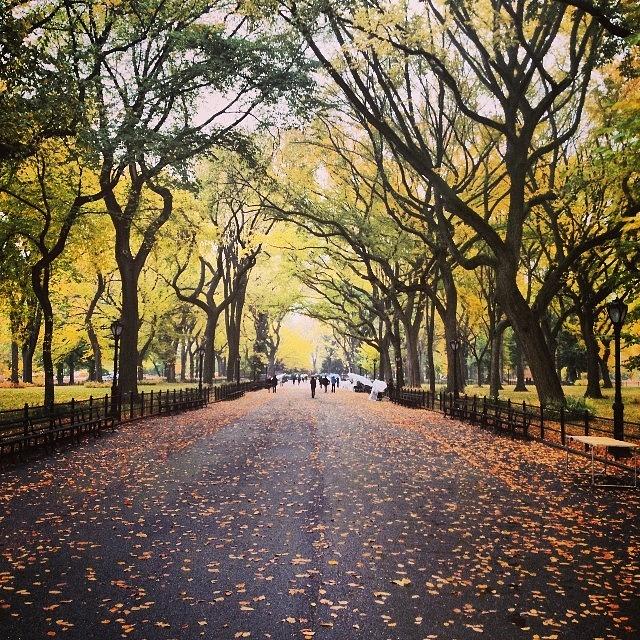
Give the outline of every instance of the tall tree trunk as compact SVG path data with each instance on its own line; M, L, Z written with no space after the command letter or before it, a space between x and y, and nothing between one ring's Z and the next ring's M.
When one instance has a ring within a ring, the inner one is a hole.
M405 329L406 345L407 367L407 375L410 386L415 387L421 386L422 382L418 349L418 336L420 325L418 322L417 326L406 323L404 327Z
M56 363L55 369L56 379L57 384L60 386L64 384L64 364L61 360L61 362Z
M388 382L389 380L393 378L393 372L390 354L390 338L388 330L385 328L380 344L379 357L379 361L380 379Z
M19 380L19 346L16 337L19 332L18 319L17 321L18 316L15 311L11 311L9 315L11 335L11 339L10 352L11 356L10 363L10 381L14 384L18 384Z
M454 353L450 346L451 341L458 338L457 325L457 320L456 313L447 308L445 312L444 323L444 333L447 358L447 391L451 394L454 390L454 368L459 368L459 359L454 356ZM458 391L462 391L464 387L463 381L457 375Z
M138 338L140 323L138 292L138 283L141 271L153 247L158 232L171 216L173 203L173 197L169 189L155 184L150 180L141 178L135 165L130 165L130 183L124 210L118 201L110 180L110 167L113 159L106 155L101 172L100 179L102 195L115 231L115 255L121 280L122 298L121 320L123 327L120 343L120 353L119 390L121 394L137 395ZM162 199L162 209L143 231L137 230L144 236L135 255L132 249L131 235L138 212L142 191L145 185Z
M450 346L451 341L459 338L457 323L457 289L451 268L446 259L444 254L439 260L442 281L445 294L445 300L444 307L438 309L444 326L446 351L447 355L447 392L454 392L454 369L460 370L460 357L456 358ZM464 390L464 381L460 375L457 375L458 389L459 392ZM460 356L460 350L458 350L458 356Z
M275 367L277 350L273 349L269 351L268 358L268 369L269 375L273 375L275 372ZM314 364L314 370L315 368L315 362Z
M139 313L138 284L139 273L130 260L124 247L120 247L118 253L122 255L118 261L121 280L122 300L122 312L121 319L123 326L120 342L119 370L118 374L120 392L123 396L128 394L137 395L138 359L138 340L140 320Z
M54 328L54 322L53 311L50 299L49 283L50 279L50 266L37 263L32 267L32 286L42 311L44 323L44 329L42 345L42 359L44 375L44 404L48 409L53 406L55 397L54 382L54 368L52 356L52 344Z
M399 322L396 320L393 321L393 330L389 331L390 340L394 353L394 359L396 378L396 388L399 389L405 386L404 372L402 354L400 330Z
M246 281L244 281L236 287L236 292L231 302L225 309L225 320L227 340L228 356L228 361L227 380L231 381L236 379L238 375L240 356L240 340L242 313L245 301L246 293Z
M236 379L240 355L239 352L239 330L234 324L227 328L228 353L227 358L228 365L227 372L227 380L232 381Z
M207 320L204 332L204 350L205 350L203 366L203 384L212 384L213 382L216 354L214 349L215 339L215 333L219 315L218 313L210 310L207 314Z
M515 351L514 355L516 374L516 384L513 391L520 392L526 392L527 388L525 382L523 352L520 344L516 336L514 336L515 345Z
M589 304L584 304L577 312L580 323L582 335L586 348L587 387L585 393L585 397L598 399L603 397L600 386L600 367L599 350L594 328L595 319L593 310Z
M34 352L30 349L28 344L24 343L21 350L22 368L22 376L23 382L28 383L33 383L33 356Z
M18 344L15 340L11 340L11 362L10 369L11 367L10 381L14 384L18 384L19 380L19 348Z
M464 391L467 382L470 377L469 373L468 360L468 345L464 341L459 350L460 366L460 374L461 374L459 378L462 382L462 390Z
M176 383L178 379L177 374L177 359L178 355L179 339L174 339L171 344L172 348L171 353L171 357L169 361L170 368L171 382Z
M101 347L94 329L90 324L87 328L87 332L93 355L94 370L93 379L98 382L103 382L103 377L102 372L103 368Z
M426 355L428 370L427 374L429 385L429 389L432 394L435 394L436 390L436 377L434 353L435 323L435 305L432 300L427 306L426 339L427 352Z
M180 382L186 382L187 351L186 338L183 336L180 341Z
M611 351L610 343L611 344L610 339L602 338L601 341L604 349L601 357L600 358L600 367L602 378L602 387L608 389L614 388L613 387L608 364Z
M516 383L513 391L522 392L526 392L527 390L525 381L524 366L523 361L522 354L518 354L520 355L516 361Z
M28 383L33 383L33 358L38 342L42 321L42 309L38 303L35 313L28 323L27 330L27 337L21 349L23 371L22 376L23 382Z
M501 367L502 347L504 331L508 325L504 320L497 323L491 341L491 355L490 378L490 397L495 398L499 397L499 391L503 389L501 382Z
M93 315L98 303L106 289L106 281L102 274L98 272L97 277L97 285L95 293L86 312L84 322L93 355L94 365L94 373L93 378L98 382L103 382L102 371L103 367L102 362L102 353L100 344L92 322Z
M562 402L565 397L556 371L553 357L538 320L518 289L516 278L516 270L510 266L500 263L496 271L496 295L501 308L509 320L532 372L539 400L543 405L551 401Z
M73 357L71 357L68 362L69 372L69 385L71 386L75 384L75 362Z

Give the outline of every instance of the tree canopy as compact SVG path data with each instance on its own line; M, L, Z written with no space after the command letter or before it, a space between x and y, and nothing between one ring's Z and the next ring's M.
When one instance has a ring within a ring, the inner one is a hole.
M632 303L623 338L628 373L638 363L638 230L640 226L638 11L636 3L562 0L427 0L421 3L319 0L258 2L137 0L128 3L57 0L41 3L5 0L0 13L0 285L8 330L1 341L7 376L15 384L43 377L46 404L54 403L55 372L83 369L97 384L112 366L108 324L122 320L119 390L134 394L146 371L184 380L198 377L197 348L204 348L203 378L268 375L285 368L318 370L330 364L415 386L473 382L499 394L506 366L514 369L520 389L529 378L543 404L563 401L562 382L587 374L586 395L597 398L610 382L611 327L605 305L617 295Z

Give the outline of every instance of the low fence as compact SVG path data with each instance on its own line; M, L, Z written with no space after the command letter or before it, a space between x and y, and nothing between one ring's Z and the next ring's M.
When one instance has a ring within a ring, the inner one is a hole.
M51 449L62 441L79 440L85 435L99 435L104 428L114 429L118 424L148 417L175 414L204 407L210 403L236 399L247 392L267 388L267 383L260 381L224 384L211 387L150 391L113 397L108 395L79 401L73 399L69 402L56 404L52 407L26 405L19 409L0 411L0 458L6 454L21 454L28 450L40 448Z
M484 428L491 428L508 433L512 436L518 435L564 449L568 448L567 435L613 436L613 419L595 416L586 411L571 410L564 407L553 409L529 404L491 399L484 397L462 395L457 398L451 393L440 392L435 394L425 390L413 388L403 388L390 391L389 397L395 403L415 408L429 409ZM624 422L624 436L626 441L640 443L640 423L632 422Z

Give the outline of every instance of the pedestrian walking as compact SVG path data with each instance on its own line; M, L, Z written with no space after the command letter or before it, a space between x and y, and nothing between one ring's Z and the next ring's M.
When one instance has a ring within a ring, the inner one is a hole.
M331 378L331 392L334 393L335 393L336 389L336 380L335 376L332 375Z
M329 381L326 375L322 377L320 381L322 386L324 387L324 392L327 393L328 391Z
M317 383L315 376L312 376L310 380L311 392L311 397L315 399L315 395Z
M273 393L276 393L277 389L278 381L277 377L274 375L271 381L272 385Z
M336 385L339 389L340 383L340 376L337 376L336 379Z

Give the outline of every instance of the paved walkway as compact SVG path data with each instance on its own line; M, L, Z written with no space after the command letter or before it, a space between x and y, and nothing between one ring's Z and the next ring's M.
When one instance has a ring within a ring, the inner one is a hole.
M538 444L512 442L430 413L374 402L345 390L310 399L307 385L293 388L288 384L274 396L264 391L178 417L127 425L115 434L73 450L5 472L0 487L0 639L18 640L58 637L72 639L210 639L403 640L488 638L589 640L640 638L639 493L591 491L585 479L563 473L560 454Z

